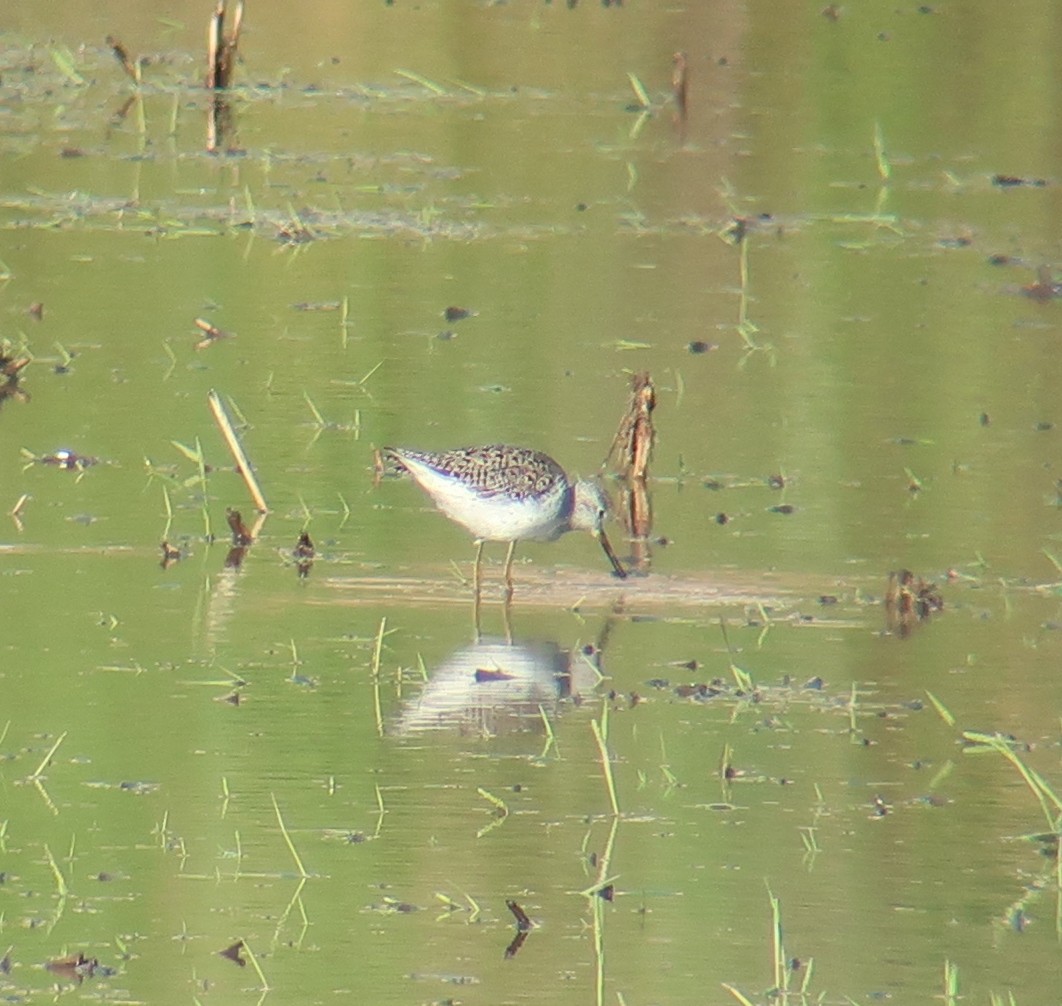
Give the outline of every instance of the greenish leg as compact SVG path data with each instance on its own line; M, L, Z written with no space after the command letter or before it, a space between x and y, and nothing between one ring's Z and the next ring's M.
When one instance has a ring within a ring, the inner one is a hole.
M510 541L507 553L504 576L506 585L506 602L510 601L513 595L512 566L516 540Z
M476 542L477 548L474 569L474 596L478 604L480 596L481 580L481 561L484 542L481 540Z

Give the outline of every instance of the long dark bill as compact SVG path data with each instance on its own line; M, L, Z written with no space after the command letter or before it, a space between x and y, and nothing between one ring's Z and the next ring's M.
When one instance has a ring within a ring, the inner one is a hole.
M602 547L612 566L614 575L620 578L626 578L628 574L621 564L610 543L603 529L597 535Z

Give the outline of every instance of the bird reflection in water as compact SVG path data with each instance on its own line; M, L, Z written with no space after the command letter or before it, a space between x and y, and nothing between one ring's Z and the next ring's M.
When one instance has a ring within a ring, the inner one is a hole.
M392 734L407 736L433 730L496 734L526 730L529 719L541 723L542 709L548 711L566 699L576 703L591 692L602 677L599 668L600 649L588 647L589 652L568 652L552 641L513 642L485 637L454 652L434 670L419 696L403 705L391 729Z

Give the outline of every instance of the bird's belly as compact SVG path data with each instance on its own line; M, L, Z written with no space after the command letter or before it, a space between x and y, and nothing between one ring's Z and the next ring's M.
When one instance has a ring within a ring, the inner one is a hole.
M447 517L466 528L477 540L494 541L535 540L550 541L560 536L567 528L566 522L558 513L559 508L555 503L544 507L540 497L521 500L503 499L498 496L484 496L461 486L460 491L450 492L435 501L440 509Z

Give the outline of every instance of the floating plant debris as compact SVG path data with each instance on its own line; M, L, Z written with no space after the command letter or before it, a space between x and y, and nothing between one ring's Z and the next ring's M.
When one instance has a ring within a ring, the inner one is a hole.
M718 344L698 340L689 342L686 349L693 355L700 355L718 349Z
M20 387L20 373L30 362L29 357L19 357L10 355L5 352L0 351L0 403L9 398L14 398L25 403L30 400L29 394Z
M533 928L534 924L524 910L515 900L507 899L506 906L514 916L518 929L522 931L528 931Z
M652 416L656 403L655 389L649 372L639 372L631 377L631 391L627 408L620 421L606 460L615 459L618 472L626 480L644 480L648 474L648 465L655 440L655 430Z
M253 543L253 535L249 528L245 525L240 511L233 508L226 508L226 518L233 537L233 544L237 546L247 546Z
M88 467L98 464L99 458L79 454L67 449L58 450L52 454L37 456L22 448L22 454L32 462L48 465L66 470L74 470L81 471Z
M46 969L69 980L75 980L80 984L87 977L92 977L100 966L97 958L86 958L82 952L75 955L49 961L45 965ZM110 973L114 973L110 969L106 969Z
M141 79L140 64L131 59L125 46L115 36L107 35L105 41L110 48L116 60L134 83L139 85Z
M1037 280L1033 283L1021 287L1022 294L1029 298L1039 302L1046 302L1062 296L1062 284L1054 280L1050 269L1042 264L1037 271Z
M308 533L304 531L300 535L293 553L296 559L301 560L313 559L315 555L315 550L313 542Z
M675 103L677 116L681 122L686 119L688 111L688 65L686 52L678 51L673 54L672 60L673 64L672 75L672 93Z
M1047 183L1045 179L1032 179L1018 176L999 174L992 176L992 184L998 187L1005 188L1025 186L1038 187L1045 187Z
M239 37L242 24L244 8L243 0L236 0L231 32L225 34L225 21L227 10L226 0L219 0L210 21L208 33L208 66L206 84L207 89L224 89L230 86L236 61Z
M279 228L276 234L276 240L283 244L292 245L302 245L315 240L315 235L303 222L299 216L293 213L290 221Z
M447 323L451 323L471 317L474 317L479 313L471 309L458 306L448 306L442 313Z
M943 610L944 604L942 596L936 586L913 574L910 570L903 569L889 574L885 598L886 620L888 628L902 637L907 637L917 623L927 620L931 614Z
M626 412L622 417L603 466L615 459L615 466L623 482L623 499L619 509L628 538L632 544L633 567L643 574L648 572L651 556L648 546L653 520L647 484L648 468L655 440L655 429L652 414L656 404L655 388L648 371L632 375L630 396Z
M302 531L298 539L293 554L298 574L302 578L307 577L312 567L316 549L307 531Z
M246 966L247 960L240 956L240 952L244 946L244 942L240 940L218 952L218 955L235 963L241 968Z
M233 337L231 333L225 331L218 328L211 323L201 318L195 318L195 325L204 333L204 337L200 341L195 344L195 350L201 350L207 348L215 342L224 339Z
M506 899L506 905L512 913L516 921L517 932L514 938L507 947L505 951L506 960L515 956L522 946L534 925L519 904L511 899Z

